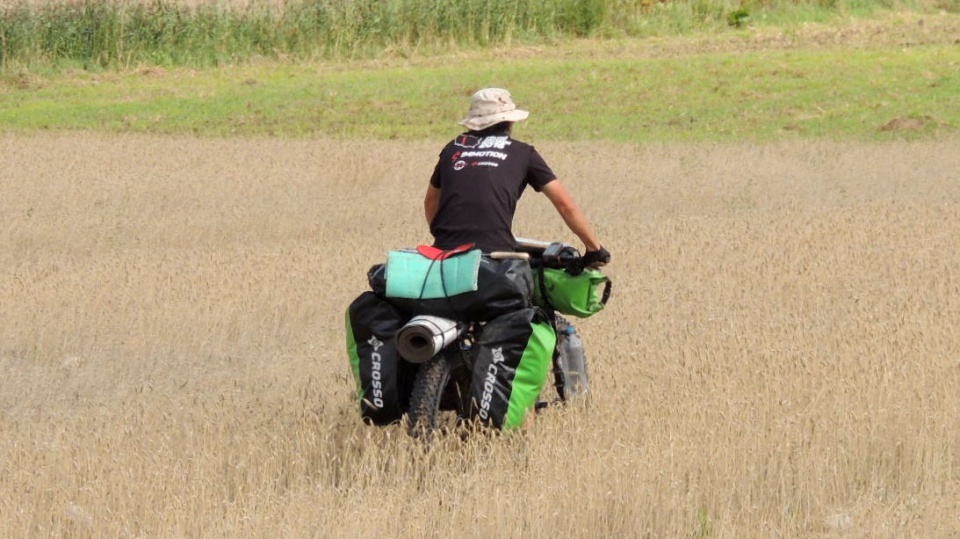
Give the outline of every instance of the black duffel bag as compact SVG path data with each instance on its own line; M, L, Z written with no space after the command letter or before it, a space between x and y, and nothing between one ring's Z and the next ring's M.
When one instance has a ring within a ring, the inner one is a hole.
M368 271L368 281L373 292L395 307L412 316L426 314L467 322L488 321L504 314L526 308L532 305L534 282L532 272L528 261L520 259L494 259L484 254L480 259L477 275L477 285L476 290L449 296L429 299L387 297L387 277L386 264L375 265Z

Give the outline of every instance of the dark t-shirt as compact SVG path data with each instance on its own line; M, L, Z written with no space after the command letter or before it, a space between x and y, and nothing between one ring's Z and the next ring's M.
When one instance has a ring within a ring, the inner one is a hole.
M502 250L511 251L516 247L512 229L512 223L517 203L525 187L529 185L538 192L556 177L533 146L511 138L505 132L483 133L468 133L459 136L443 148L431 179L431 185L441 190L438 211L429 227L435 239L434 245L442 249L450 249L468 243L474 243L485 252Z

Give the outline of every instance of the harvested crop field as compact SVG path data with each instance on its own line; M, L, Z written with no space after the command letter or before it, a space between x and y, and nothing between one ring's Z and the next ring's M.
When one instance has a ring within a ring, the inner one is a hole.
M344 346L343 309L365 286L365 271L389 249L429 241L422 215L422 194L441 142L230 140L91 134L0 135L0 509L2 537L449 537L956 537L960 532L960 147L957 141L870 144L813 142L760 145L633 145L542 143L536 145L578 198L613 255L614 298L606 312L579 324L589 356L594 394L588 405L546 410L526 433L443 440L426 452L398 428L376 429L359 424ZM518 212L517 233L545 239L572 239L543 198L528 192Z

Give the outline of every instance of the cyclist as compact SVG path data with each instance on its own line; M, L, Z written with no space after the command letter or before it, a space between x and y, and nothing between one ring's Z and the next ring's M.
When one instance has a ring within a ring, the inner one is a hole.
M517 250L512 230L512 224L518 200L527 186L546 195L571 231L582 241L585 247L583 259L586 266L598 267L610 262L611 255L601 244L581 209L535 148L512 137L512 125L529 117L529 111L518 109L507 89L486 88L473 93L467 117L458 123L468 130L448 143L441 152L427 189L424 203L426 220L434 237L434 247L445 250L472 243L485 252Z

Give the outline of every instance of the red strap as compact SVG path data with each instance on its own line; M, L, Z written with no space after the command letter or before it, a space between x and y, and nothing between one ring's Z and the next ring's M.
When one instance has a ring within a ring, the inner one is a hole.
M444 250L431 246L421 245L417 247L417 251L423 256L432 260L443 260L459 254L467 252L473 249L475 245L474 243L461 245L450 250Z

